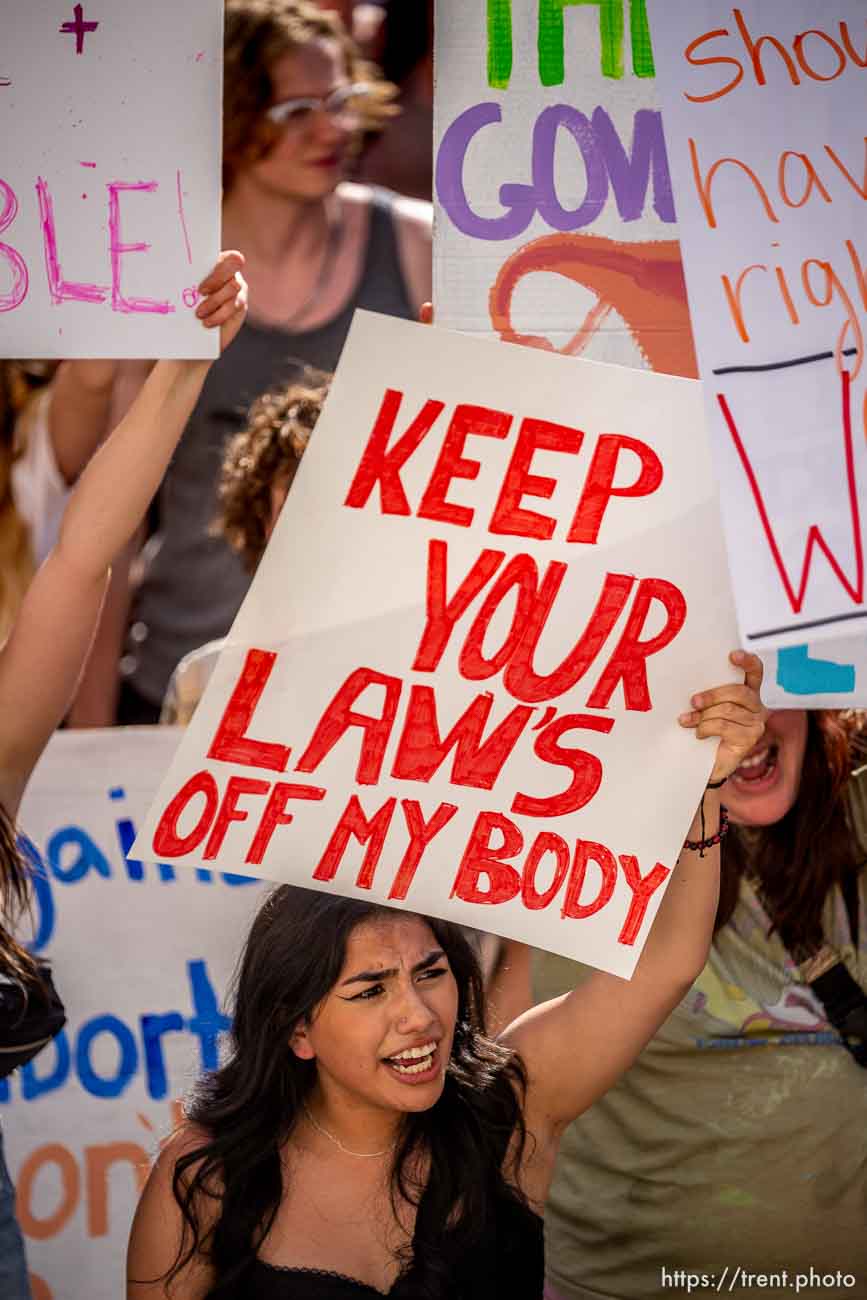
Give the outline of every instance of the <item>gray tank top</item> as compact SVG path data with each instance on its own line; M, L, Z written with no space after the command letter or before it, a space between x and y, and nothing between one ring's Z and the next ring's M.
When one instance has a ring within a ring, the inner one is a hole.
M356 307L408 320L415 316L402 272L392 210L394 194L374 189L367 254L357 286L345 308L327 324L306 333L294 333L247 322L226 354L211 368L202 393L163 482L159 497L159 531L148 547L149 561L136 595L121 672L144 698L158 706L174 669L184 655L207 642L226 635L251 581L224 540L208 535L217 510L216 489L227 439L244 427L249 406L262 393L289 384L305 364L331 372L336 366Z

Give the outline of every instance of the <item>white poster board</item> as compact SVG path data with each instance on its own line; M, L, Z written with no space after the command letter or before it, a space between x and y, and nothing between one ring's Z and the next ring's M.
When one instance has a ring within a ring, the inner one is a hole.
M437 0L435 301L438 322L457 329L612 362L692 376L697 372L657 87L654 28L644 0L624 0L619 4L537 4L535 0L507 0L486 6L459 0ZM867 703L867 639L847 638L813 649L804 644L766 652L763 697L770 707L846 707ZM554 130L553 168L535 171L548 154ZM525 206L514 216L518 186L524 186ZM520 229L532 203L536 207L525 229Z
M60 733L52 740L28 788L19 821L36 848L41 865L33 903L37 949L50 960L69 1016L65 1030L28 1065L0 1084L0 1113L8 1163L18 1191L18 1209L34 1284L34 1300L115 1300L124 1293L124 1259L130 1222L149 1160L178 1117L178 1100L200 1070L216 1064L219 1035L227 1023L221 1009L232 970L263 888L247 879L140 864L130 852L135 833L178 742L178 733L168 729Z
M712 0L653 0L650 9L695 335L705 386L742 640L753 649L866 635L864 497L866 473L864 327L867 311L863 105L867 79L864 62L865 16L861 0L847 0L821 11L809 0L750 0L724 13Z
M481 333L623 365L639 365L687 376L696 374L660 112L655 105L654 68L643 0L628 4L539 4L534 0L507 0L494 4L436 0L435 187L436 221L434 284L438 324L468 332Z
M710 770L714 755L675 721L695 689L732 679L727 657L735 633L697 383L512 348L366 313L357 313L332 391L283 513L200 706L137 842L137 856L233 869L442 916L569 955L625 976L632 972Z
M196 286L214 263L219 250L223 3L219 0L182 4L169 0L112 0L108 3L61 4L56 0L30 0L5 7L0 55L0 355L8 357L215 357L219 341L195 320Z

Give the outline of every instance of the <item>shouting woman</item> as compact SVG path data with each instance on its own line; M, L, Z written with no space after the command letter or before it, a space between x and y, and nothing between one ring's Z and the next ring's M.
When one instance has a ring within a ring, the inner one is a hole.
M286 887L274 891L253 925L240 968L229 1061L199 1084L184 1126L163 1151L150 1177L133 1226L128 1259L129 1300L305 1300L349 1300L388 1295L394 1300L539 1300L543 1286L542 1212L561 1135L568 1124L616 1082L687 990L706 960L717 904L721 811L718 788L762 735L761 663L754 655L733 654L746 680L697 695L681 724L720 739L710 785L631 982L598 971L582 988L526 1013L495 1042L487 1038L480 976L472 951L456 927L439 920Z

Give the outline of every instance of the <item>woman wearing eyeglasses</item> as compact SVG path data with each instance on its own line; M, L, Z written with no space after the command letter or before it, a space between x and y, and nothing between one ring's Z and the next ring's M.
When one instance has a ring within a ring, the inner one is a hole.
M244 252L250 289L250 316L233 353L215 365L168 475L159 501L159 548L151 544L149 562L128 619L123 608L116 617L113 650L110 629L103 630L102 655L121 659L122 681L117 721L130 724L156 722L169 678L182 656L227 632L250 579L225 541L209 534L217 510L216 487L227 437L243 428L247 409L263 392L286 388L306 364L323 371L334 370L357 306L403 318L417 318L421 304L431 297L431 205L345 182L363 135L388 120L393 91L361 57L336 16L308 0L227 0L225 50L223 238ZM99 696L90 712L77 712L76 721L97 725L110 723L109 703Z

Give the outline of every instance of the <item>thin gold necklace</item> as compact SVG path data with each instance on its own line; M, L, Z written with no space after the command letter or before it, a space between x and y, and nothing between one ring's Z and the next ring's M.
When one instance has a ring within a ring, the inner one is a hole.
M380 1158L393 1150L396 1143L392 1142L386 1149L372 1153L363 1153L351 1150L347 1147L333 1134L316 1120L305 1103L303 1103L303 1110L308 1120L316 1130L335 1144L342 1152L358 1158Z

